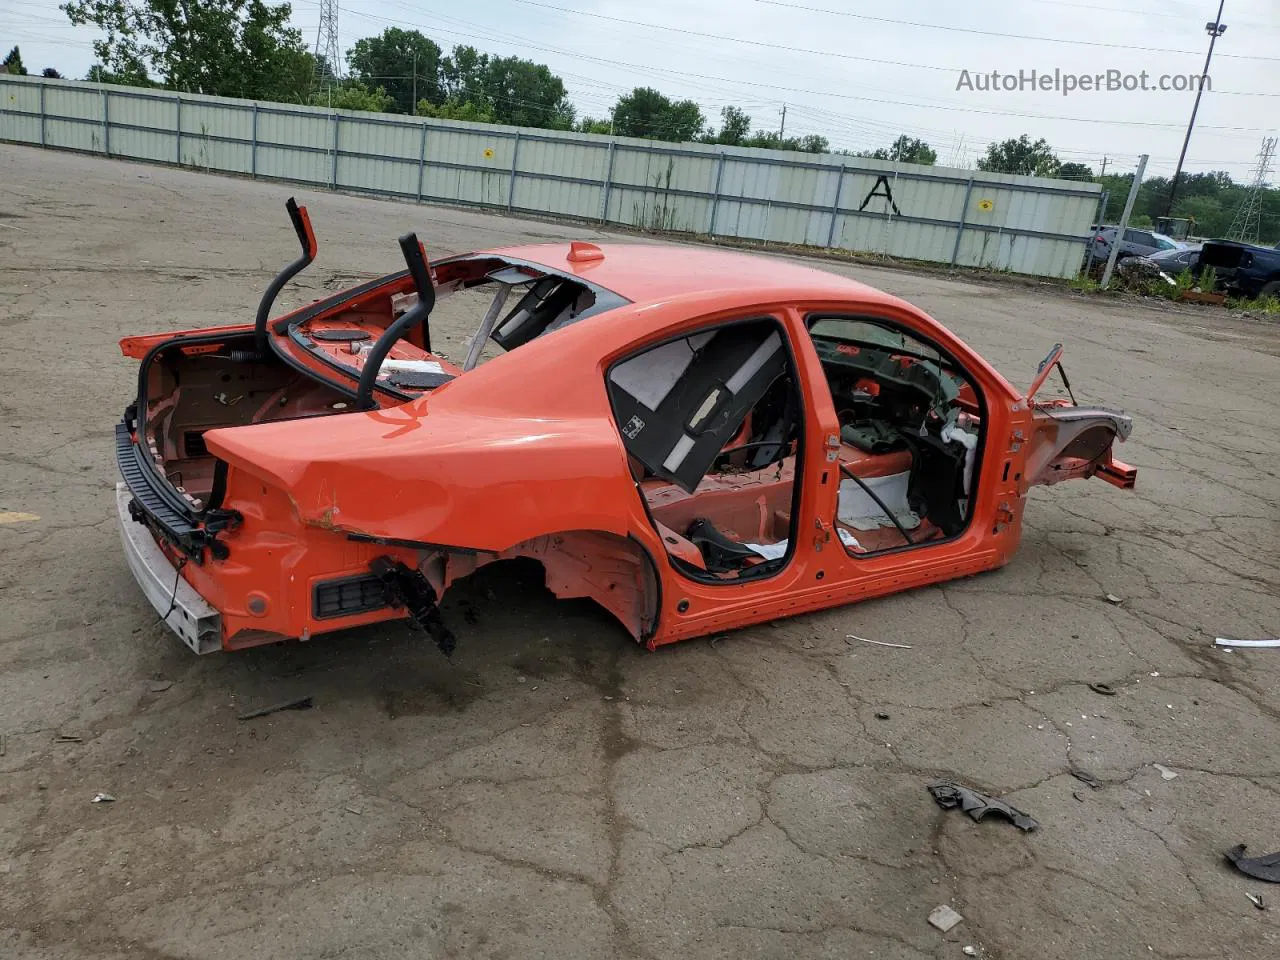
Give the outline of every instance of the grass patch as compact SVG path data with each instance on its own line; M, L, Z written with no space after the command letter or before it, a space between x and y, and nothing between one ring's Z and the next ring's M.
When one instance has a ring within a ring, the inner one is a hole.
M1230 309L1262 313L1270 315L1280 315L1280 297L1270 296L1249 299L1245 298L1229 298L1226 304Z
M1101 287L1098 281L1092 276L1085 274L1080 274L1067 281L1067 284L1072 290L1083 293L1094 293L1100 291Z
M1147 281L1145 291L1148 295L1160 297L1175 301L1180 300L1184 293L1194 288L1197 284L1189 269L1185 269L1176 276L1172 284L1158 276ZM1201 285L1202 291L1212 288Z

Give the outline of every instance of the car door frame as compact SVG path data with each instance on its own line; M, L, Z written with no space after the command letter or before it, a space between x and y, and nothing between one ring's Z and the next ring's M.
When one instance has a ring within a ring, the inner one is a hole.
M818 355L807 330L810 315L845 316L882 322L944 352L964 368L980 395L984 427L971 487L969 523L962 532L945 540L896 548L865 555L850 554L835 535L830 538L830 549L821 553L827 586L825 606L878 596L1000 567L1011 558L1020 539L1023 499L1019 492L1025 460L1030 414L1018 391L979 355L938 322L907 304L816 301L795 305L795 320L805 337L798 350L804 354L814 397L816 420L830 425L838 457L839 431L835 408ZM820 475L812 478L816 501L814 517L833 524L838 508L839 481L822 484Z
M659 636L650 647L749 625L765 620L823 609L993 569L1006 564L1016 550L1021 531L1023 499L1019 492L1031 415L1020 393L974 350L926 314L903 302L816 299L766 304L708 315L644 341L635 341L611 359L732 318L768 315L782 319L797 370L804 406L804 476L794 522L797 542L789 565L773 577L747 583L706 583L685 578L669 562L658 565L662 593ZM961 534L946 541L862 557L849 556L834 531L838 492L839 423L819 356L808 333L806 317L815 312L857 315L879 319L945 351L964 367L982 393L986 419L982 449L971 500L972 520ZM651 520L636 536L656 559L666 550Z
M606 379L613 364L657 345L737 321L770 318L778 322L795 371L801 404L801 440L797 466L797 497L793 497L793 542L789 560L781 570L767 577L746 581L693 579L672 563L640 489L636 491L646 523L631 534L654 558L660 581L659 630L650 647L759 622L769 616L783 616L824 605L809 599L803 608L796 598L809 596L809 587L827 577L820 564L831 552L824 552L831 526L818 527L821 482L816 484L807 479L831 470L826 461L825 439L835 427L835 413L828 396L822 406L814 389L814 370L821 377L821 366L798 313L790 303L757 304L704 314L650 336L630 342L624 349L612 351L600 371ZM616 430L620 428L610 406L610 416Z

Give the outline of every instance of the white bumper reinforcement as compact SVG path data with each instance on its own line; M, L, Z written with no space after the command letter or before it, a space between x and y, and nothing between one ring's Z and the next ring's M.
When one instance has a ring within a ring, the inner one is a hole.
M156 611L191 650L199 655L221 650L221 618L219 613L179 575L145 526L133 520L128 508L133 495L122 481L116 485L117 519L125 554L133 576Z

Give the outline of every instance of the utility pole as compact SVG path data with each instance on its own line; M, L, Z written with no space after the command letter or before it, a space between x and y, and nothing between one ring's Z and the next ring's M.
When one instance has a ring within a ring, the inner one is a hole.
M1171 217L1182 170L1205 84L1208 80L1210 64L1216 40L1225 33L1227 26L1221 22L1225 0L1220 0L1219 10L1215 20L1206 24L1205 29L1210 37L1210 42L1204 68L1198 84L1193 108L1175 173L1170 186L1168 199L1164 213L1165 217Z
M1100 178L1106 176L1106 170L1109 160L1108 156L1103 156L1101 163L1101 167Z
M783 103L781 110L781 120L779 138L781 140L785 138L785 126L787 107L786 103Z
M418 55L416 49L413 55L412 95L411 106L412 113L416 114L418 101L417 94L417 67Z
M1105 289L1109 285L1125 233L1136 199L1149 157L1144 154L1139 157L1139 161L1129 194L1114 238L1111 247L1101 282L1101 287Z

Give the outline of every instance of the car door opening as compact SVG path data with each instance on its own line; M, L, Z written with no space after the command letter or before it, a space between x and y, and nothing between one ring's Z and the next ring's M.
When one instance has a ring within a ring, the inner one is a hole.
M728 580L765 577L782 569L789 560L795 507L802 413L795 370L781 325L772 317L731 323L649 348L613 364L607 378L613 412L647 510L674 566L692 577Z
M822 365L840 426L838 459L841 476L835 525L849 554L864 555L897 548L914 547L952 538L967 528L983 437L981 391L954 358L883 321L871 318L815 315L808 319L809 332Z

